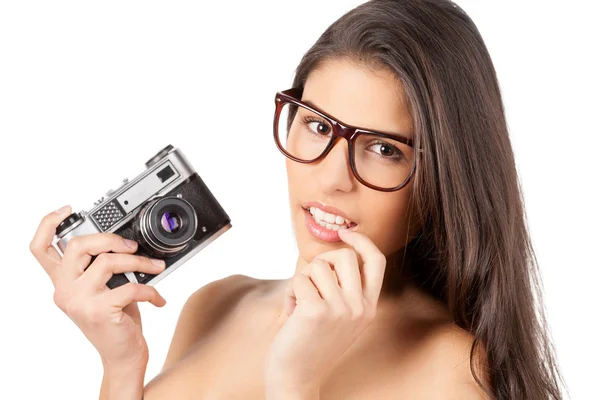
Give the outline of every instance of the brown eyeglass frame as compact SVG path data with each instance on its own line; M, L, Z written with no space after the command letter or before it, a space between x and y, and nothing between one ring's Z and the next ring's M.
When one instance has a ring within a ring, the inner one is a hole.
M300 89L294 88L283 91L277 92L275 96L275 102L276 106L274 120L274 139L279 150L287 157L297 162L306 164L315 162L323 159L341 138L347 139L348 145L348 152L352 172L359 182L372 189L385 192L390 192L398 190L407 185L413 176L417 165L416 158L408 177L399 185L392 188L383 188L372 185L361 178L357 172L353 154L354 148L354 143L357 137L363 134L367 134L390 139L401 142L414 149L413 140L399 135L369 130L343 123L332 116L300 100L302 93ZM296 158L285 150L278 139L278 121L284 105L290 103L306 108L325 119L333 127L332 138L329 143L320 156L312 160L308 161ZM423 152L423 149L415 149L415 151Z

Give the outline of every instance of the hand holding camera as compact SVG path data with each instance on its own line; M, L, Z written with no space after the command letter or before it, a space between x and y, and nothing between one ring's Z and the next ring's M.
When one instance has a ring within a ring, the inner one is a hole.
M165 268L157 266L148 258L134 255L138 244L128 245L122 237L112 233L101 233L82 236L72 239L62 258L51 243L57 226L65 217L70 208L59 212L54 212L44 217L30 245L31 251L50 277L55 287L54 300L58 307L70 317L97 349L105 365L146 365L148 356L148 349L143 335L139 310L136 301L147 301L159 307L164 305L165 301L155 288L147 285L130 283L111 291L105 284L113 274L134 270L144 271L156 274ZM99 256L90 264L91 257L95 255Z
M56 305L72 319L98 351L106 368L118 369L129 368L145 368L148 358L148 348L143 335L140 314L137 302L146 301L161 308L166 302L152 285L180 266L231 227L230 219L181 152L169 144L146 163L146 170L130 182L126 179L118 190L111 190L88 211L72 213L69 206L45 216L40 224L30 245L31 251L50 277L55 288L54 299Z

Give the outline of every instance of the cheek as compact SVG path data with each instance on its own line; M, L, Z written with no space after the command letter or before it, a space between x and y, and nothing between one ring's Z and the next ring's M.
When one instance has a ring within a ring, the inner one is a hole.
M286 165L287 181L290 194L292 194L293 190L295 186L295 182L297 182L296 172L293 164L291 164L291 160L290 160L286 158Z
M288 183L289 190L292 195L302 188L303 184L305 186L310 174L310 167L286 158L286 167Z
M288 178L289 181L295 174L294 167L294 165L295 163L291 160L289 160L286 156L285 161L285 165Z
M389 255L403 247L406 242L408 231L408 198L405 196L398 196L391 199L389 198L384 201L379 201L373 204L378 204L377 207L365 208L373 210L372 213L361 215L363 221L368 221L368 226L364 226L365 232L385 255Z

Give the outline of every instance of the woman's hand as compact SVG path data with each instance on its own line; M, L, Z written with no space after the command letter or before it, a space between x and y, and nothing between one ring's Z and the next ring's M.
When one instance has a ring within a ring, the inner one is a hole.
M62 258L52 244L53 237L57 226L72 211L68 206L44 217L39 226L30 244L30 250L51 278L55 288L54 301L58 307L70 317L99 352L105 368L120 369L124 367L131 368L145 368L148 360L148 348L142 333L142 326L139 310L136 302L147 301L159 307L163 306L166 302L153 286L129 283L112 290L105 286L112 274L137 271L153 274L158 274L164 269L164 265L154 265L149 258L133 255L137 249L137 242L127 241L119 235L108 233L93 234L75 237L69 241ZM98 255L92 264L89 264L93 255Z
M285 306L286 312L289 316L273 341L267 355L265 369L265 382L267 393L267 398L276 397L281 393L312 396L317 398L321 382L341 356L359 336L375 317L377 304L382 285L386 263L386 258L366 235L355 231L340 230L340 238L355 249L345 248L324 253L318 256L299 273L292 278L286 293ZM357 254L363 260L362 269L359 265Z

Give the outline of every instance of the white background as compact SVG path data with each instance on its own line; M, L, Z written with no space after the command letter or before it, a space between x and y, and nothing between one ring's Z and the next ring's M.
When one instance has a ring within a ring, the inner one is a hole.
M283 278L292 275L297 254L289 214L283 155L276 150L271 134L275 91L290 88L294 70L303 54L329 24L362 1L239 1L235 2L149 1L1 1L0 5L0 123L3 227L0 231L3 276L0 354L0 399L96 399L103 372L95 349L52 301L53 285L27 249L41 216L67 203L77 211L90 208L91 204L126 177L131 179L144 170L144 162L169 142L182 149L232 219L233 228L156 286L169 303L162 309L141 303L145 333L151 353L146 382L160 371L181 306L192 292L209 282L236 272L260 278ZM598 398L598 283L600 262L597 256L600 220L598 211L599 153L598 97L600 65L596 57L600 32L589 2L504 1L459 1L480 29L495 63L504 96L520 178L524 188L529 224L543 275L548 316L564 375L573 399Z

